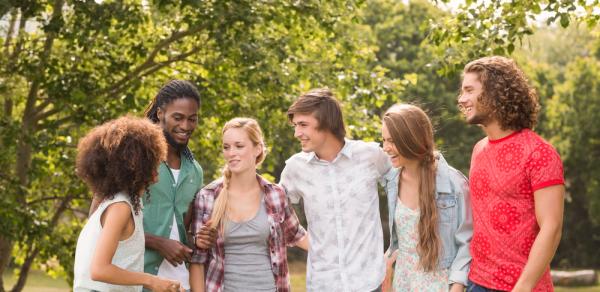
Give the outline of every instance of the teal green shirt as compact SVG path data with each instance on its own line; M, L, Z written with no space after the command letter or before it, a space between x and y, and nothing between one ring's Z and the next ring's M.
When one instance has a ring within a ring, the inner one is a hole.
M180 238L180 242L186 243L186 235L183 219L190 203L203 184L203 171L197 161L189 159L182 154L180 172L177 184L175 184L174 178L168 166L165 162L161 163L159 167L159 181L149 187L150 197L144 195L143 202L144 206L143 211L143 224L145 232L158 236L169 238L170 233L172 226L174 213ZM163 258L156 250L146 248L144 256L144 272L156 275Z

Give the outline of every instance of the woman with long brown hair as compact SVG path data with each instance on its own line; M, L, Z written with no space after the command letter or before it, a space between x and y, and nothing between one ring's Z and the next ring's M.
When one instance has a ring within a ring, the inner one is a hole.
M288 204L284 189L257 174L257 166L264 160L266 153L261 130L257 122L249 118L236 118L226 123L222 131L223 153L226 163L222 177L204 187L197 195L193 203L193 213L192 232L197 239L197 233L203 226L208 225L218 230L216 244L208 250L203 249L204 245L195 242L190 269L190 280L192 291L270 291L285 292L289 291L289 280L287 262L286 246L295 245L307 249L306 231L301 227L294 211Z
M472 235L472 224L471 213L468 201L468 183L464 175L450 166L435 148L431 121L422 109L416 106L405 104L400 104L392 107L384 114L382 127L383 149L389 156L394 167L386 176L391 240L388 252L388 271L383 288L388 291L462 291L467 284L467 275L471 258L469 253L468 244ZM396 262L393 268L394 257Z

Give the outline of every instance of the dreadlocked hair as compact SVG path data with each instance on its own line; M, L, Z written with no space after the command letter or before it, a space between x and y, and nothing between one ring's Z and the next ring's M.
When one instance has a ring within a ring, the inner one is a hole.
M189 98L195 100L200 106L200 96L197 89L191 82L183 80L171 80L162 87L146 109L144 113L146 117L154 123L159 123L159 119L157 113L159 108L164 108L164 106L172 102L173 100L181 98Z

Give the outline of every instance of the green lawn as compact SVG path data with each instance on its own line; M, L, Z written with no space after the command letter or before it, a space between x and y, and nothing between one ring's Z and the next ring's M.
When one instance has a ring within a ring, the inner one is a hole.
M41 271L33 271L29 273L29 275L26 284L26 286L23 291L26 292L66 292L70 291L70 287L68 283L63 279L54 279L47 275ZM5 285L5 289L10 289L14 284L16 280L12 273L5 273L3 276L3 280Z
M32 271L29 276L24 292L67 292L71 290L67 282L61 279L54 279L39 271ZM297 292L305 292L305 264L300 262L290 263L291 285L292 291ZM600 292L600 282L597 286L591 287L572 288L556 287L556 292ZM5 288L11 288L15 281L15 278L10 274L4 273L3 278L5 284Z

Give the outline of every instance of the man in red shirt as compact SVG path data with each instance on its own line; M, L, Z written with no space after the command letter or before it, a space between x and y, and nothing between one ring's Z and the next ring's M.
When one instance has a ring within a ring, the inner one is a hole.
M475 145L471 160L470 176L474 229L470 250L473 258L469 274L470 284L467 291L553 291L549 267L560 240L563 220L564 192L563 166L558 153L550 144L532 131L536 123L539 106L537 94L513 60L503 57L486 57L471 62L464 68L462 85L458 103L468 123L479 125L487 136Z

